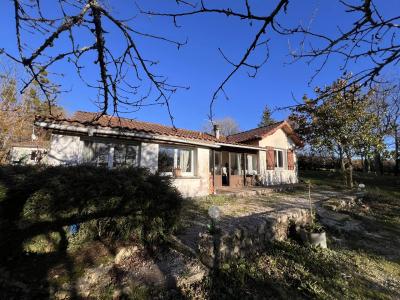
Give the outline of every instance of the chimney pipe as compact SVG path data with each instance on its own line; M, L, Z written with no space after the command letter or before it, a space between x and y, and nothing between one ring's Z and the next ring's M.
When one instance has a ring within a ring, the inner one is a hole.
M215 139L219 139L220 137L220 125L218 124L213 124L214 136L217 138Z

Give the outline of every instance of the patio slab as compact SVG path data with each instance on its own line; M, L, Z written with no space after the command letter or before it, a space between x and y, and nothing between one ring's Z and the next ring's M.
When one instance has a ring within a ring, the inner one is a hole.
M287 221L289 217L285 217L285 215L294 215L298 218L304 220L304 211L309 212L308 192L304 190L298 190L290 192L274 192L272 188L265 188L253 187L242 189L225 189L226 193L219 194L203 198L193 199L187 200L183 215L183 227L177 237L184 245L191 248L193 252L198 252L198 246L200 241L200 237L209 231L210 220L207 214L208 208L212 205L218 206L222 212L222 216L219 222L219 226L223 232L228 233L234 232L237 229L241 230L244 228L255 228L259 227L268 220L274 219L277 220L282 218ZM336 197L341 197L342 193L329 190L320 190L316 192L312 192L312 201L317 202ZM274 224L274 220L268 223ZM234 192L234 196L230 195Z

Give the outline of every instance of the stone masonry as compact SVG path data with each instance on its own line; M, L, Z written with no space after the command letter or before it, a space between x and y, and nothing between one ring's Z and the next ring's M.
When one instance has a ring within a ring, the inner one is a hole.
M270 242L283 240L287 238L290 226L296 226L293 228L310 223L310 213L308 209L300 208L290 208L285 210L256 214L238 218L233 222L229 222L228 226L221 225L217 233L213 234L206 232L199 233L199 238L198 249L201 261L207 266L212 267L216 261L221 262L230 258L237 258L249 256L261 251L267 247Z

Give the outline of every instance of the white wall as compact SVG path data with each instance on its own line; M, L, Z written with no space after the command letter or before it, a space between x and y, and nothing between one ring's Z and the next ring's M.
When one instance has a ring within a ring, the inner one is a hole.
M260 170L260 173L263 175L261 180L264 185L289 184L298 182L297 165L297 159L295 151L293 159L294 157L295 170L267 170L266 161L266 157L260 157L260 167L265 168ZM286 150L291 149L295 149L295 144L291 138L287 136L287 135L282 129L278 129L275 133L266 137L259 141L259 147L270 147L278 149L282 149Z
M26 165L33 165L37 164L37 160L31 160L31 155L33 151L41 151L43 156L42 160L43 159L46 159L46 154L44 154L46 150L47 149L42 148L32 147L14 147L11 149L10 156L10 161L13 163L20 163Z
M194 163L195 173L193 177L189 177L173 178L173 185L181 192L184 197L191 197L204 196L209 194L209 149L205 148L195 148L194 155ZM151 143L143 143L141 145L141 155L140 166L148 168L153 172L156 172L158 168L158 156L159 144Z
M291 138L287 136L287 135L282 129L278 129L275 133L266 137L261 140L260 139L259 146L262 147L271 147L281 149L293 149L295 146L295 144Z
M58 134L52 134L51 138L50 149L46 159L46 163L50 165L73 165L79 163L81 158L81 151L83 142L81 141L79 136L64 135Z
M139 160L140 160L140 166L143 167L150 169L150 171L154 173L157 171L158 167L158 157L159 145L155 143L146 143L142 142L141 145L141 152Z

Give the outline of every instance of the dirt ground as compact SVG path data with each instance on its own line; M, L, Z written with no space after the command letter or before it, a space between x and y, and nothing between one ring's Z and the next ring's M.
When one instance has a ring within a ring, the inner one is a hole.
M49 289L51 296L57 299L68 299L76 297L91 298L120 299L125 297L135 299L150 299L208 298L206 288L210 271L194 256L197 250L197 240L200 232L207 231L210 221L207 215L207 209L212 205L216 205L222 210L221 226L231 226L230 222L234 222L242 217L261 213L266 214L293 207L309 208L308 192L305 188L287 192L272 192L266 195L259 195L248 197L214 196L201 199L186 200L180 229L175 236L178 242L191 249L190 255L173 247L150 256L140 244L121 245L112 249L98 242L70 254L75 266L82 266L69 274L64 266L55 266L48 275ZM371 212L378 210L368 200L361 203L352 203L347 192L340 192L330 188L319 188L312 191L311 198L320 222L328 232L329 255L339 259L357 260L365 282L367 277L371 290L375 286L386 295L400 296L400 238L400 228L377 223L375 215ZM15 289L21 291L18 295L18 299L29 299L30 288L14 280ZM351 271L347 270L341 276L352 276L356 278L356 274L348 275ZM273 276L273 266L269 265L269 276ZM0 280L7 281L7 274L3 273ZM324 266L322 260L319 272L323 272ZM282 269L279 276L287 272ZM282 255L289 255L288 249ZM270 258L262 260L271 263ZM359 295L367 295L362 290ZM284 260L286 265L291 260ZM288 275L296 271L290 270ZM21 271L25 270L21 265Z

